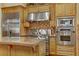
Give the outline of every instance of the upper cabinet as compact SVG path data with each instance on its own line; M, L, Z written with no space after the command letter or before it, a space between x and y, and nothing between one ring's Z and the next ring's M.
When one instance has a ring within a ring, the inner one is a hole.
M27 21L42 21L49 20L50 13L49 12L49 5L51 4L42 4L44 5L40 4L31 4L33 5L28 5L26 9L27 11L26 10L27 17L26 15L27 19L26 17Z
M2 3L2 7L8 7L19 6L24 6L25 8L26 4L24 3Z
M49 11L50 9L50 4L46 4L48 5L41 5L43 6L39 5L38 6L38 11L40 12Z
M28 9L28 13L33 12L42 12L49 11L50 4L36 4L34 5L28 5L27 8Z
M29 13L34 12L38 12L38 6L34 5L35 6L27 6L28 12Z
M76 6L75 2L73 5L73 3L69 4L65 3L67 4L56 4L56 16L75 16L76 11L75 13L76 9L75 11L76 7Z
M21 28L23 28L23 24L24 20L23 22L24 14L23 16L24 10L25 9L21 6L16 6L14 7L8 7L2 8L2 34L3 36L12 37L19 37L21 33L22 34L23 33L23 29Z

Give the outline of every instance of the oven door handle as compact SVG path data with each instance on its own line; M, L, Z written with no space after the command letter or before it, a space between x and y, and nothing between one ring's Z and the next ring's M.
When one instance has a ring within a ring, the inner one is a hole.
M56 34L57 33L60 31L56 30Z

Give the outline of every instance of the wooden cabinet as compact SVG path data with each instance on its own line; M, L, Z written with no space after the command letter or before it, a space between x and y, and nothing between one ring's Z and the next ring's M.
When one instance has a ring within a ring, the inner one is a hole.
M49 10L50 4L46 5L39 5L27 6L28 12L29 13L34 12L38 12L49 11L50 9Z
M56 38L55 37L51 37L50 40L50 54L52 55L56 55Z
M56 16L75 16L75 12L76 10L75 7L76 9L76 4L70 3L72 4L56 4Z
M3 7L11 7L20 5L21 6L26 6L26 4L22 3L5 3L1 4L2 6Z
M34 47L29 46L25 46L13 45L11 49L11 56L44 56L45 54L45 47L44 43L39 44L41 45L33 46Z
M28 11L28 13L34 12L38 12L38 5L36 6L37 5L33 6L29 6L27 7Z
M43 6L38 5L38 10L39 12L43 12L48 11L49 13L50 9L50 4L46 5L41 5Z
M53 27L55 27L56 23L56 14L55 16L56 8L56 4L50 4L50 25L51 29Z
M5 14L5 16L6 18L4 19L4 15L2 15L4 21L3 22L5 22L5 20L9 19L13 17L16 15L12 13L17 13L16 17L18 18L18 20L20 21L19 24L21 26L19 28L20 29L20 35L24 35L25 34L25 31L24 31L24 25L23 25L24 24L24 7L23 6L4 7L4 8L2 8L2 14ZM6 17L7 15L6 14L13 14L13 15L10 15L8 17ZM16 18L13 18L13 19L16 19ZM17 15L19 15L17 16Z
M0 56L9 56L10 54L8 45L0 45Z
M30 23L28 21L27 23L28 17L28 9L26 8L24 8L24 27L30 27Z
M71 46L62 46L64 45L60 46L62 45L57 45L57 47L56 51L57 49L56 53L57 55L70 56L75 56L75 47Z
M12 45L14 46L11 48L11 55L14 56L33 56L34 54L31 47L21 46L16 46Z
M39 55L38 52L40 52L36 50L38 50L38 47L33 48L24 46L21 46L17 45L19 46L15 45L6 45L0 44L0 56L30 56Z
M45 45L39 46L39 45L34 47L26 46L14 45L6 45L0 44L0 56L41 56L45 55L44 49L43 46Z
M49 10L50 12L50 4L48 5L39 5L27 6L26 11L25 10L26 15L25 16L27 20L28 18L29 13L33 13L38 12L36 13L43 12L49 12L50 14ZM36 17L38 17L37 15ZM34 18L34 20L35 20L35 19Z

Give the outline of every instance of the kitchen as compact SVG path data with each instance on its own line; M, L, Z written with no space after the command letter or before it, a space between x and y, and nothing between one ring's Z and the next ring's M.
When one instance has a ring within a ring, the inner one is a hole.
M0 13L1 11L1 17L0 22L1 20L0 28L1 26L0 35L0 56L77 56L79 55L78 51L79 53L79 46L77 45L79 45L78 41L79 43L78 37L79 31L78 33L79 27L79 23L78 19L79 19L78 15L79 11L78 12L79 8L79 4L71 3L67 4L69 3L49 3L51 4L47 3L22 3L18 4L17 2L17 4L13 3L14 4L6 3L2 3L0 9L1 9Z

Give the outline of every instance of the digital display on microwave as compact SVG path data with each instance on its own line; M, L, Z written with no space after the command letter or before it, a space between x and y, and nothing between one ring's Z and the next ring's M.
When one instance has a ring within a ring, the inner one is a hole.
M70 36L60 36L60 40L63 41L70 41Z

